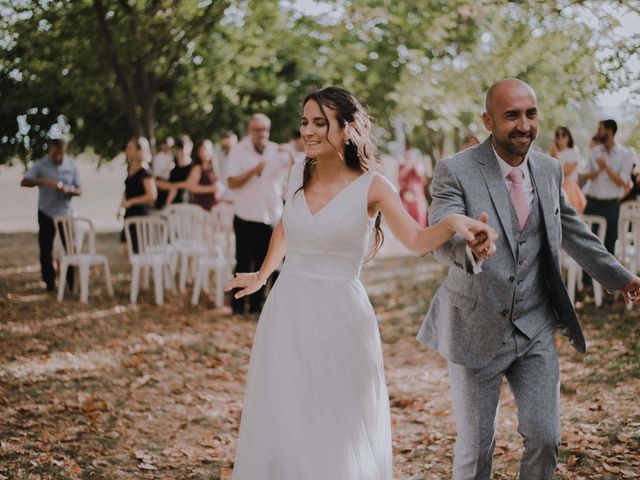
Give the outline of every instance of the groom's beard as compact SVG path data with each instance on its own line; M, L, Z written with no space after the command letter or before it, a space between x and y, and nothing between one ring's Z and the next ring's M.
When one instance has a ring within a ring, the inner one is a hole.
M537 130L530 130L529 132L525 133L513 131L507 136L502 145L510 154L517 156L524 156L526 155L537 136Z

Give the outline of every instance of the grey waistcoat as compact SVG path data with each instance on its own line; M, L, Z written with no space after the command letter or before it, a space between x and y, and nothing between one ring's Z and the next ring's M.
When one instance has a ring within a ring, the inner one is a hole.
M530 339L534 338L548 323L554 321L549 304L549 298L544 277L544 262L540 261L546 241L544 227L541 221L539 197L534 187L534 199L530 206L528 220L521 232L515 209L511 206L513 237L516 241L516 267L510 322Z

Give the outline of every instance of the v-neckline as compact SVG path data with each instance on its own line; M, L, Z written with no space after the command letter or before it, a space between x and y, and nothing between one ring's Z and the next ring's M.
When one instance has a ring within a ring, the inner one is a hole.
M335 200L340 196L361 178L367 174L367 172L365 172L350 182L318 210L314 213L312 213L306 198L306 191L302 190L303 195L303 199L307 210L311 218L314 218L324 210Z

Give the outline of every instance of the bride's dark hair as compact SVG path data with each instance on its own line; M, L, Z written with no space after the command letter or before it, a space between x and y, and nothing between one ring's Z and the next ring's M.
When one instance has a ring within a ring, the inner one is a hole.
M377 170L380 166L377 156L377 148L372 132L372 119L354 95L346 89L332 86L315 91L307 95L303 102L303 107L311 100L316 102L326 122L327 136L328 141L330 124L324 108L329 108L335 111L338 125L345 130L349 139L346 144L333 147L349 168L363 173L370 170ZM371 259L380 248L384 240L384 236L381 227L381 212L376 215L375 226L375 243L367 259ZM309 184L312 172L317 162L315 158L307 157L304 162L303 181L301 186L295 193L302 191Z

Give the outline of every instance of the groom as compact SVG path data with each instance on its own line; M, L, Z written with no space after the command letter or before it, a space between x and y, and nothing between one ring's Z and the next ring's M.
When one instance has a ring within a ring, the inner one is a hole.
M495 256L483 263L487 255L457 236L433 254L438 260L452 266L446 279L436 294L418 336L419 341L435 349L448 360L452 402L458 433L454 450L453 480L489 480L495 443L495 426L501 382L506 376L518 406L518 431L525 441L520 473L520 480L551 480L557 463L559 440L559 367L553 332L560 328L577 351L584 353L586 349L584 337L561 277L560 252L561 247L610 292L621 291L627 300L639 298L640 280L622 267L607 251L565 199L562 189L562 168L556 160L530 148L537 135L538 115L535 93L529 85L517 79L504 79L493 85L487 93L483 122L492 135L486 141L438 163L434 175L430 223L435 225L453 212L486 219L499 234Z

